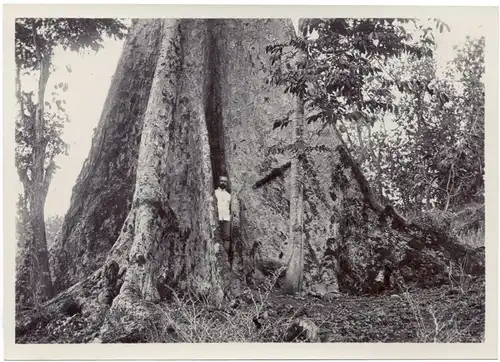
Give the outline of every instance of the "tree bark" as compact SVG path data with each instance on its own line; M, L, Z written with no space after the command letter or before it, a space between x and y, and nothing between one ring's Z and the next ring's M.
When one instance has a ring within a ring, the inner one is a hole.
M33 155L30 182L24 184L28 189L29 216L32 234L25 249L26 257L24 262L30 279L27 282L33 297L32 302L37 305L53 296L53 287L50 272L46 236L45 231L44 208L47 192L47 188L45 184L45 171L44 167L46 146L45 131L44 109L45 91L49 76L50 56L47 52L42 52L38 43L37 34L37 27L33 21L32 29L36 55L40 65L40 73L38 82L36 111L35 115L34 126Z
M378 144L377 161L377 168L376 185L378 197L381 202L383 199L382 177L382 173L381 162L382 164L381 155L381 149L382 145Z
M134 21L117 65L96 131L92 141L91 149L73 188L70 206L65 216L60 236L50 249L50 258L55 290L59 292L86 278L105 264L108 253L118 239L123 225L131 208L135 187L138 156L145 113L157 64L161 40L162 20L158 19L150 21Z
M304 112L304 103L303 96L300 94L296 96L295 105L295 118L293 123L294 131L294 143L297 148L297 155L292 161L290 175L290 183L291 187L290 198L290 219L289 244L291 257L287 267L284 284L284 288L287 293L292 294L302 291L303 284L304 262L304 241L303 218L303 176L302 157L304 157L303 142ZM305 61L306 55L302 53L299 61Z
M224 278L232 276L222 275L229 260L220 258L221 250L217 255L216 242L218 225L216 216L209 140L204 104L207 94L203 92L208 81L208 51L210 45L206 38L207 24L191 20L165 20L163 26L160 53L151 89L151 93L144 119L133 202L126 223L131 230L124 229L109 255L107 263L116 262L120 270L125 269L120 293L113 302L110 313L120 310L121 319L141 320L136 308L146 307L144 302L161 300L158 286L161 276L169 288L175 285L178 293L190 291L198 297L208 299L215 305L220 305L227 291ZM103 336L115 335L120 331L130 332L133 325L108 319L102 329ZM123 260L122 253L128 248L127 259ZM184 148L178 145L189 145Z

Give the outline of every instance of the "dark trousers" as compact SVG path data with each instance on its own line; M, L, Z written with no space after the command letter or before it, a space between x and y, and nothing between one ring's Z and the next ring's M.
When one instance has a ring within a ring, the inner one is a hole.
M221 238L226 252L229 256L230 250L230 221L221 221L223 220L219 221L219 222Z

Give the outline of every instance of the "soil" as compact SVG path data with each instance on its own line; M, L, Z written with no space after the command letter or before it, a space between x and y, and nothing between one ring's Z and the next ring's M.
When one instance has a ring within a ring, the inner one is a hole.
M312 300L308 298L300 299L277 295L272 302L281 313L302 312L318 326L318 338L322 342L484 342L485 314L485 290L483 281L477 279L468 290L464 291L447 286L428 290L416 290L397 294L367 297L357 297L342 295L334 297Z
M217 311L222 318L220 327L238 323L244 328L252 331L248 336L248 342L282 342L287 328L293 320L299 317L306 317L318 327L317 342L483 342L485 322L485 292L484 277L466 282L466 286L458 287L445 286L438 288L423 290L409 290L398 294L371 296L327 295L321 298L312 296L294 297L277 292L270 293L263 302L242 302L237 306L229 307L224 311ZM17 339L16 343L88 343L94 340L99 329L99 325L89 325L80 313L72 316L63 316L59 319L37 327ZM261 306L259 315L250 318L257 304ZM183 342L177 338L167 338L162 342ZM171 304L164 304L159 307L175 310Z

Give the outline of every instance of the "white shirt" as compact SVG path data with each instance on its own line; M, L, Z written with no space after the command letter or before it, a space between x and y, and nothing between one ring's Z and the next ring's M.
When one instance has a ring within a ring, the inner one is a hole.
M219 221L230 221L230 206L231 196L226 190L219 188L218 187L215 191L215 195L217 200Z

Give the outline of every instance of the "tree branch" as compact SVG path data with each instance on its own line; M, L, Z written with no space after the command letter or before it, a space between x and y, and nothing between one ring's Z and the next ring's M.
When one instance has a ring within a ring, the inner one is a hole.
M38 103L36 107L35 128L33 151L33 167L32 169L34 182L39 186L36 187L43 187L45 150L46 146L45 137L44 100L45 91L49 76L50 56L47 51L43 52L38 41L37 32L37 27L34 19L32 23L33 40L35 47L35 53L40 65L40 73L38 85Z
M347 140L348 140L350 145L349 149L352 150L356 149L355 148L355 145L351 138L349 134L348 129L344 122L342 118L340 118L340 123L341 121L342 125L346 131ZM343 141L341 134L335 126L334 126L338 137Z
M253 188L256 189L284 174L284 172L290 168L291 167L291 163L290 161L279 167L275 168L272 169L271 172L256 182L254 183Z
M347 167L350 167L355 180L358 182L361 191L363 195L364 199L372 208L374 210L381 213L384 209L380 203L376 199L370 186L363 173L357 164L349 153L348 149L344 146L339 145L336 149L340 156L340 159L343 165Z
M16 84L16 97L21 107L21 114L24 115L24 110L23 101L21 93L21 89L20 72L20 66L16 66L16 76L15 80Z
M52 178L57 168L57 166L53 159L53 157L50 161L48 166L45 172L43 183L43 188L44 196L46 196L48 192L49 187L52 180Z

